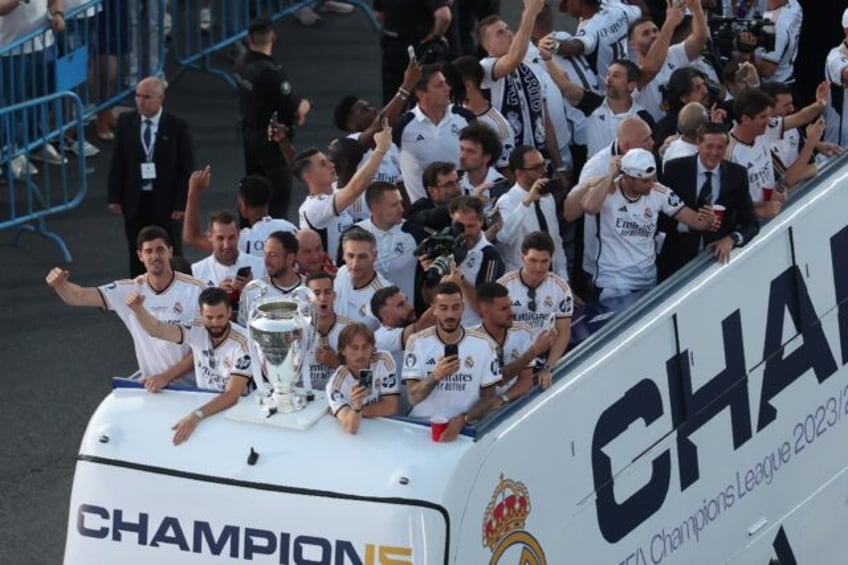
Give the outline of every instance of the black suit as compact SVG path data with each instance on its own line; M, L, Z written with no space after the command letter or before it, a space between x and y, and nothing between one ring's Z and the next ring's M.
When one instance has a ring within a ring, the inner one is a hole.
M156 179L152 181L153 191L142 191L141 164L147 160L141 140L142 130L142 119L137 110L120 114L116 128L115 145L108 177L108 204L120 204L124 218L130 261L130 275L135 276L146 271L136 255L136 237L142 228L149 225L158 225L169 231L175 247L175 253L179 254L181 239L180 223L171 219L172 212L185 210L188 180L194 168L194 156L187 122L164 111L159 122L154 144L152 161L156 166Z
M743 246L759 232L759 223L754 213L752 201L750 196L747 172L745 168L737 164L723 160L720 165L719 184L719 194L715 203L726 207L725 217L718 231L696 231L678 232L676 220L664 218L660 226L666 230L666 238L657 262L659 281L667 278L696 256L701 248L734 232L738 232L743 236ZM698 200L699 184L696 155L671 160L664 167L661 182L673 190L689 208L698 209Z

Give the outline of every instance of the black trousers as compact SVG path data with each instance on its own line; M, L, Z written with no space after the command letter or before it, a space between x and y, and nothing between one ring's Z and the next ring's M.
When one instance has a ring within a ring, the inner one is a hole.
M271 184L272 190L269 206L269 215L274 218L287 219L292 189L292 173L277 144L268 142L265 131L259 132L244 127L242 134L246 174L250 175L255 174L261 175L268 179Z
M138 209L133 216L124 216L125 234L128 246L130 278L146 273L145 267L138 257L136 240L139 233L143 228L152 225L160 226L167 231L174 245L174 256L181 256L182 250L181 245L182 229L182 222L172 220L169 215L165 217L158 216L155 210L153 192L142 192Z

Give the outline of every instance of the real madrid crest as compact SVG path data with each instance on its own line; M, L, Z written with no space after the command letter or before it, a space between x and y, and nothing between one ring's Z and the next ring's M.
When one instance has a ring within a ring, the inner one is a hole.
M175 302L173 308L174 313L178 314L182 314L183 309L180 302Z
M467 356L465 359L464 363L466 368L471 369L473 368L474 364L473 358L471 356Z
M501 473L499 483L493 494L484 514L482 537L483 545L492 551L492 556L488 565L510 564L519 563L523 565L547 565L546 557L539 543L524 527L531 510L529 492L523 483L507 479Z
M549 309L553 307L554 304L553 299L550 295L547 295L544 300L544 306Z

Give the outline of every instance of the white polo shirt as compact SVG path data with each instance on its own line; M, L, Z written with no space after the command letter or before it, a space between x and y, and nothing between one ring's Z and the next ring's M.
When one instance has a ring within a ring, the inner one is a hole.
M394 141L400 149L400 167L406 191L412 203L427 196L422 179L422 174L425 167L436 160L454 163L458 168L460 154L459 137L461 130L475 119L473 114L467 110L450 104L439 124L434 124L421 110L417 104L413 109L405 114L394 129Z
M588 155L592 156L599 151L610 145L616 138L617 127L622 120L631 116L637 116L638 112L645 110L634 100L629 109L624 112L616 114L611 110L605 97L601 105L596 108L587 118L586 123L586 129L587 147Z
M698 146L681 138L678 138L670 143L663 155L662 164L664 168L667 162L675 159L690 156L696 154L698 151Z

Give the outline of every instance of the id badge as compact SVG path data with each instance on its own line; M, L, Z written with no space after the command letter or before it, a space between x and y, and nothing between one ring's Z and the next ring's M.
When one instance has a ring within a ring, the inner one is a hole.
M156 167L155 163L141 163L141 176L142 180L154 180L157 178L156 171Z

